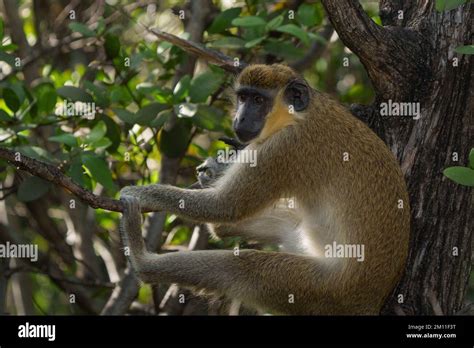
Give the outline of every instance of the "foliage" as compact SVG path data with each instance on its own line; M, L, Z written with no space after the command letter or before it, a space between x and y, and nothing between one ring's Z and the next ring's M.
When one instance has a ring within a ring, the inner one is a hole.
M446 168L443 172L444 175L453 181L461 185L468 186L474 186L474 147L469 154L469 158L468 167L457 166Z

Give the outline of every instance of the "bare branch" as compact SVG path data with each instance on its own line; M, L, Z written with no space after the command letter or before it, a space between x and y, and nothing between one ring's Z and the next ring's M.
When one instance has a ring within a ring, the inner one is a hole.
M155 28L149 28L141 23L135 21L135 19L127 12L122 9L117 9L120 11L130 20L136 22L148 32L154 35L160 39L168 42L182 49L188 53L196 56L214 65L216 65L232 73L238 73L246 67L246 63L239 61L239 64L236 66L233 58L214 50L209 49L198 43L183 39L177 36Z
M57 168L50 164L44 163L17 152L4 148L0 147L0 157L8 161L18 169L24 170L43 179L58 185L68 190L93 208L100 208L111 211L122 212L123 208L122 203L118 200L113 199L106 197L97 196L90 191L73 182L72 179L65 175ZM16 158L20 159L18 162Z

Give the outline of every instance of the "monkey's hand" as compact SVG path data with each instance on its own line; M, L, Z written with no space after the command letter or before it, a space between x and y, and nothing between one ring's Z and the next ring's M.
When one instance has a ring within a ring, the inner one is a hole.
M137 203L139 208L141 208L144 212L153 210L146 203L151 200L151 196L150 191L152 191L152 186L157 187L161 185L149 185L145 186L128 186L121 189L120 194L121 199L126 205L131 203L133 197L133 204ZM136 206L134 204L133 209L136 209Z

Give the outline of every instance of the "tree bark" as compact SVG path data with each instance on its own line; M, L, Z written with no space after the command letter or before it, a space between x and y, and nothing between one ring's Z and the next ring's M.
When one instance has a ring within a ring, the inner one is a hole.
M382 314L454 314L462 308L471 267L472 228L468 223L473 221L472 198L472 189L452 182L443 176L442 172L446 167L467 164L467 156L472 145L474 104L473 93L474 56L457 54L454 48L473 43L473 31L474 3L468 3L450 11L436 12L434 1L381 0L380 13L384 26L377 26L364 12L358 2L322 0L332 23L343 42L357 55L366 68L375 88L376 97L374 102L369 108L357 108L357 115L367 122L372 129L384 139L401 164L408 186L412 216L412 222L410 251L404 276L382 310ZM390 101L395 102L420 102L421 118L416 120L406 117L380 117L380 103ZM452 161L454 152L459 154L459 162Z

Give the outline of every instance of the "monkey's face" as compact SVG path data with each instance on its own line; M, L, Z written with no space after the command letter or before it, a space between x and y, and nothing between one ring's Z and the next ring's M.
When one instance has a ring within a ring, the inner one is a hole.
M242 142L247 143L258 137L264 126L266 116L272 108L274 96L270 91L253 87L241 86L237 92L237 99L236 112L233 124L233 128L238 138Z

